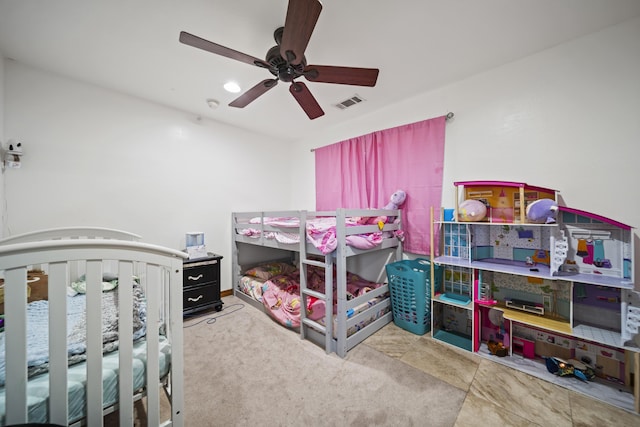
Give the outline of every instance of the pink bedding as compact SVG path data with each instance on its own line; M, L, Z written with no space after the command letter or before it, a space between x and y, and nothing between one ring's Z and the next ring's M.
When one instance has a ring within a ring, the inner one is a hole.
M307 221L307 227L306 231L307 241L311 242L321 253L326 254L333 252L337 246L336 217L322 217ZM346 236L346 244L361 249L371 249L381 244L383 240L382 232L375 232L366 234L350 235ZM347 218L346 226L363 225L359 222L359 218Z
M275 263L265 267L261 267L259 271L250 271L251 275L244 275L240 281L240 290L254 297L259 296L268 313L277 321L288 328L297 328L300 324L300 316L301 304L299 278L299 271L282 268L279 264ZM378 283L371 282L351 273L347 273L347 300L352 299L362 295L382 285ZM326 302L309 296L305 309L305 314L309 319L323 323L326 310ZM325 272L323 268L309 266L307 284L310 289L325 293ZM333 314L336 313L337 292L336 288L337 278L334 270ZM363 303L361 308L349 313L349 317L372 305L372 302ZM275 270L279 273L266 280L262 279Z
M333 252L337 246L336 217L319 217L319 218L308 219L306 233L307 241L313 244L321 253L326 254ZM346 244L359 249L370 249L380 245L383 240L383 232L374 232L372 233L350 235L346 236ZM255 217L248 222L251 224L262 224L284 228L295 228L299 226L299 218L293 217ZM290 244L299 243L299 233L281 232L266 231L263 236L268 239L274 239L281 243ZM261 231L254 228L241 229L240 233L246 236L257 238L261 236ZM360 217L346 218L346 226L354 226L363 224L363 218ZM401 239L403 236L401 231L394 234Z
M279 275L265 282L262 297L262 301L271 316L281 324L290 328L297 328L300 324L300 294L298 281L291 275Z
M239 282L239 289L245 294L250 296L257 301L262 302L262 294L265 280L255 277L249 275L245 275L240 277Z

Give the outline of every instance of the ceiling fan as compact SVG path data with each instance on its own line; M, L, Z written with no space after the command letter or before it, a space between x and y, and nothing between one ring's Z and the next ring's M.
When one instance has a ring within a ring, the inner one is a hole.
M317 0L289 0L285 23L284 27L277 28L273 34L277 45L269 49L264 60L237 51L182 31L179 38L181 43L252 65L267 69L276 78L266 79L251 88L228 105L234 107L243 108L277 85L279 80L290 84L289 90L311 120L323 116L324 112L305 84L297 79L304 76L308 81L316 82L375 87L379 71L378 69L319 65L307 65L304 53L322 9L321 3Z

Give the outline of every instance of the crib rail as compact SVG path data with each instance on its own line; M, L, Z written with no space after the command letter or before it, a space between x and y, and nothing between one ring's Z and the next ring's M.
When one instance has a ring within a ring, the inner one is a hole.
M39 241L46 240L69 239L78 239L82 238L95 239L99 238L104 239L113 239L135 241L139 241L142 237L136 234L121 230L109 228L89 226L82 227L65 227L46 229L34 231L7 237L0 240L0 245Z
M67 338L67 304L66 291L69 284L71 271L79 261L84 264L86 272L86 337L87 375L86 396L86 424L99 427L103 422L102 333L101 286L105 265L116 265L119 278L139 276L145 291L147 310L146 344L147 364L146 374L147 418L149 426L168 425L183 426L183 376L182 301L182 261L188 254L172 249L131 240L99 239L86 239L31 241L24 243L0 243L0 271L4 276L6 372L5 391L6 425L29 423L27 395L27 271L34 265L47 265L49 293L49 383L48 422L63 425L69 424ZM133 309L132 280L119 280L118 288L119 324L119 399L118 403L120 426L133 425L134 414L133 365ZM162 331L171 342L171 367L169 381L171 392L171 419L162 424L160 417L159 340Z

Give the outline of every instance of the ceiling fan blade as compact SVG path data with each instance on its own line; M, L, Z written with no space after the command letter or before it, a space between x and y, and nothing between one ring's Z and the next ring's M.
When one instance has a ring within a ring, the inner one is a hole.
M289 90L294 97L311 120L312 120L321 116L324 115L324 112L318 103L305 84L301 82L293 82L290 86Z
M304 75L307 80L314 82L330 83L363 86L375 86L379 72L379 69L365 68L345 67L312 65L308 65L304 70Z
M289 0L286 18L280 46L280 55L293 65L300 64L304 57L304 53L314 29L322 9L322 4L317 0Z
M239 97L230 103L229 106L239 108L243 108L265 93L269 90L277 85L279 79L265 79L244 93Z
M184 44L194 47L216 54L263 68L271 69L271 65L260 59L237 51L204 39L186 32L180 32L179 41Z

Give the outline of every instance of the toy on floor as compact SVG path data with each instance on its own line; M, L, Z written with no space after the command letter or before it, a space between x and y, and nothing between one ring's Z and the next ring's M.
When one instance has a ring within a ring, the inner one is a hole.
M467 222L471 222L480 221L484 219L486 215L487 211L486 207L481 201L472 199L467 199L462 202L459 207L458 217L459 221Z
M508 355L508 348L504 347L503 343L491 340L487 344L491 354L495 355L499 357L504 357Z
M528 221L532 223L544 223L549 224L556 223L556 217L558 210L557 202L551 199L539 199L528 205L526 209L526 216Z
M595 377L595 373L594 370L585 364L577 360L573 359L566 361L557 357L545 357L545 361L547 369L549 372L562 377L567 376L573 376L585 382L589 381Z

